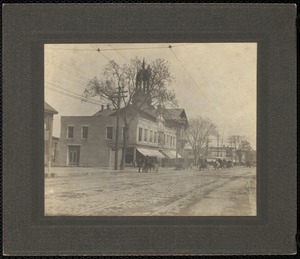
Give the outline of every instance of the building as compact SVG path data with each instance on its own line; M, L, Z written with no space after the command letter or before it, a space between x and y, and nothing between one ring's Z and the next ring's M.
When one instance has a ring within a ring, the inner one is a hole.
M223 145L224 146L218 147L213 147L215 146L208 147L207 158L212 159L226 159L227 161L231 161L236 162L236 150L235 148Z
M55 166L58 158L59 152L58 148L59 144L59 138L57 137L52 136L52 145L51 156L52 166Z
M150 78L151 72L150 65L146 68L144 60L142 66L136 76L136 87L130 104L120 109L119 110L120 119L118 129L117 126L118 110L102 106L101 110L92 116L61 116L61 134L59 164L63 166L102 166L111 167L115 165L115 159L118 158L117 165L121 163L122 149L126 151L124 159L126 165L135 165L138 159L146 156L159 158L164 166L175 165L178 160L182 158L180 154L183 150L185 140L185 136L184 132L188 125L186 114L183 109L163 109L160 104L156 109L152 104L150 88ZM122 143L126 143L126 150L124 148Z
M115 162L116 122L117 110L102 106L102 109L92 116L61 116L61 135L59 147L59 155L57 164L61 166L96 166L113 167ZM180 153L175 151L178 146L177 136L180 130L175 127L176 125L171 126L158 110L152 106L147 109L139 111L137 115L134 115L134 106L130 105L127 109L127 116L132 116L129 132L127 139L127 147L125 161L126 165L134 165L139 158L145 156L155 156L162 159L162 165L170 165L175 164L176 157L181 158ZM120 164L123 144L124 130L125 125L120 118L118 142L118 164Z
M48 167L48 171L50 169L52 160L52 152L53 154L52 147L52 143L53 135L52 137L53 125L53 116L58 113L55 109L48 104L49 103L44 102L44 165Z

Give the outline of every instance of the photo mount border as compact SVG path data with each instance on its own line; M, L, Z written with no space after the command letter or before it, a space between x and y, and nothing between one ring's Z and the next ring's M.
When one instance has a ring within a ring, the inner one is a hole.
M5 154L4 166L5 172L3 176L4 184L4 248L5 254L40 255L67 254L130 255L137 254L154 255L187 254L280 254L293 253L295 249L293 236L296 224L296 196L294 192L296 183L296 146L295 135L282 135L283 140L291 144L289 161L274 161L274 150L274 143L270 144L275 135L278 136L278 127L274 129L274 121L280 122L284 119L272 97L279 101L278 89L288 97L288 103L282 108L290 114L296 115L295 86L295 42L280 41L278 32L283 33L283 25L276 30L270 25L279 16L290 25L295 13L294 6L274 5L252 6L254 19L261 19L261 28L257 24L247 25L249 17L237 18L241 14L249 13L248 5L235 5L217 4L204 5L194 4L186 5L183 11L181 5L162 5L180 16L188 10L194 15L181 17L188 24L196 21L195 25L185 32L175 33L166 33L163 28L152 34L141 33L145 23L137 24L141 19L132 19L138 30L130 33L119 33L113 25L106 23L100 32L93 31L76 33L79 29L70 23L75 21L76 13L90 13L95 21L87 19L92 25L102 20L96 16L108 10L111 15L125 9L131 11L149 9L149 19L153 21L159 5L133 5L129 8L121 4L108 7L101 5L80 5L84 10L73 5L47 5L48 11L42 10L44 5L18 5L14 7L6 5L4 9L4 68L4 109L5 127L4 149L9 152ZM265 142L266 146L258 149L258 158L262 158L266 167L257 166L267 171L262 174L257 171L258 196L257 200L259 216L255 217L200 217L86 217L65 218L55 217L44 217L42 211L44 187L43 142L43 50L39 47L46 43L78 41L79 37L106 37L105 41L94 39L96 43L114 42L118 43L146 41L147 43L158 42L159 38L174 42L189 38L194 42L212 42L218 39L233 42L238 39L237 35L252 35L258 42L258 77L257 84L258 118L257 145ZM289 51L281 53L275 58L287 67L284 74L279 73L280 66L270 61L275 51L283 47L288 47ZM50 23L61 14L71 11L71 18L58 21L67 25L65 31L59 31L60 25ZM295 131L296 116L281 126L280 132ZM39 10L48 20L43 20L43 16L22 18L19 14L25 13L29 14ZM281 206L279 215L284 215L288 218L280 222L274 212L274 204ZM12 18L11 13L17 14L16 24L20 24L10 33ZM279 84L286 76L291 84L285 89L280 89ZM294 31L289 26L286 34L290 40L296 39ZM156 22L174 22L174 16L159 18ZM229 14L236 19L241 19L242 23L238 26L233 26L234 19L225 19ZM214 27L212 22L216 17L224 23L218 28ZM8 130L12 125L17 125L24 131ZM212 16L197 11L216 11ZM283 156L282 150L276 150L275 157ZM283 167L289 180L283 181ZM203 20L208 24L195 28ZM272 77L270 71L276 72L277 80ZM279 243L283 236L288 237L287 241ZM288 186L286 194L278 192ZM18 81L20 75L24 79L21 85ZM110 22L114 16L105 16ZM183 26L176 24L174 31ZM108 33L109 26L113 27L112 33ZM289 201L283 201L282 197L289 197ZM38 24L35 20L41 20L45 23ZM26 63L29 68L20 69ZM240 29L244 27L249 28L245 32ZM280 186L279 190L274 190L275 185ZM18 114L16 108L23 108ZM278 177L282 182L274 182ZM91 11L95 6L98 12ZM84 20L78 23L85 26ZM13 158L18 158L12 165ZM16 62L15 55L20 58ZM13 42L17 37L19 42ZM73 237L72 243L68 238Z

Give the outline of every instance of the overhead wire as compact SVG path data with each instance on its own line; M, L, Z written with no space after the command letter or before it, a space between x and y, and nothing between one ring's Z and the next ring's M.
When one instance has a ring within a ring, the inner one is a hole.
M212 104L212 102L210 100L204 93L199 85L188 71L185 67L184 65L172 49L173 47L174 46L170 45L167 47L169 48L171 52L182 67L185 72L197 87L198 89L206 100L207 100L208 103ZM223 116L222 115L218 110L216 106L212 106L215 110L221 117L221 120Z
M51 82L46 81L45 83L47 84L55 87L66 92L70 95L70 94L75 95L78 99L80 96L81 100L82 100L90 102L94 102L93 103L98 105L102 105L104 104L98 101L84 96L69 90L65 88L59 86Z
M46 88L52 91L54 91L63 95L66 96L70 97L77 100L84 101L88 103L94 104L98 106L100 106L100 104L92 102L87 100L83 100L82 98L69 94L58 89L53 88L48 86L46 86Z
M116 51L133 50L145 50L162 49L166 49L169 47L167 46L158 46L156 47L140 47L122 48L109 48L111 49L105 48L99 50L104 51L112 51L112 50ZM65 48L47 48L50 50L62 50L79 51L94 51L91 49L83 49ZM185 46L195 44L193 43L186 43L178 45L173 45L173 47L183 47ZM111 44L107 44L110 45L111 47ZM89 45L91 45L90 43Z

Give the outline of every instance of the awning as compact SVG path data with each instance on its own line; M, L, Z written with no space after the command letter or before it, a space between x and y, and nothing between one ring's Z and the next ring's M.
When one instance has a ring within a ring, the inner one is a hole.
M176 151L171 150L170 152L174 155L172 156L175 156L176 159ZM182 158L178 152L177 154L177 158Z
M164 158L165 158L163 154L162 154L157 150L142 148L137 148L137 150L145 156L155 157Z
M176 158L176 151L170 150L162 150L162 152L167 158L174 159ZM177 158L182 158L178 153L177 154Z

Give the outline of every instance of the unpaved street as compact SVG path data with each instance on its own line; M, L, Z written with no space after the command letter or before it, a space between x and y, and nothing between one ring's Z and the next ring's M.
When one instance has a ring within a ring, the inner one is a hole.
M138 173L135 169L131 168L121 172L117 171L98 168L78 168L51 168L56 176L52 178L45 178L45 215L87 216L252 216L256 215L256 168L249 168L237 167L230 169L200 171L193 169L178 171L171 169L160 168L159 173Z

